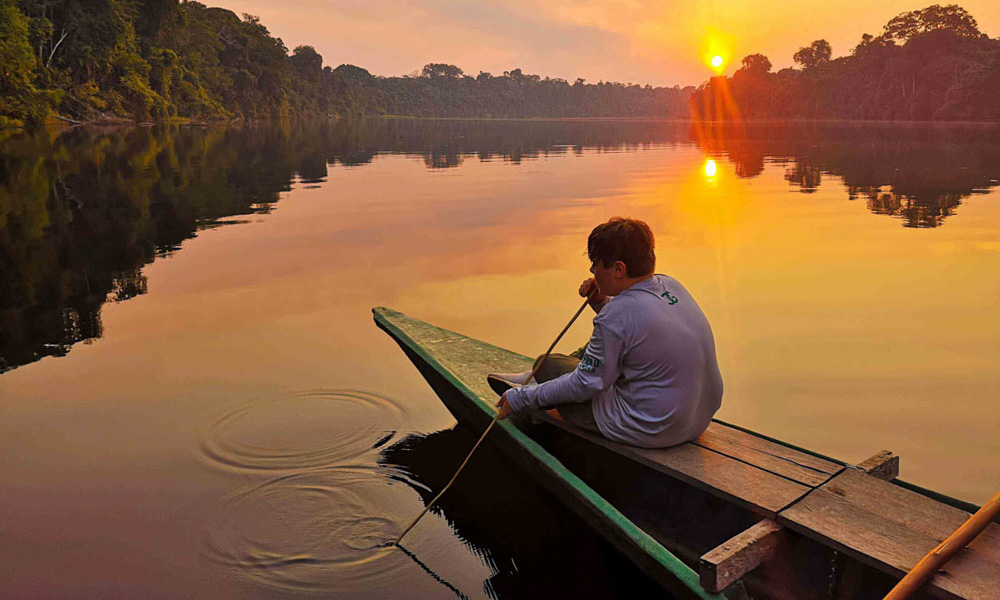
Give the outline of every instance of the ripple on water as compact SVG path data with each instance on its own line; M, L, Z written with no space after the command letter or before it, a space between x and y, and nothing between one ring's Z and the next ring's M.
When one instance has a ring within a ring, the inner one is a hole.
M200 446L202 455L211 462L224 468L241 471L293 472L345 463L361 456L386 443L404 423L405 410L394 401L366 392L351 390L314 390L245 405L225 415L214 424Z
M261 484L235 492L213 510L203 530L205 553L209 559L270 587L300 592L345 592L402 585L399 581L413 571L406 557L390 546L402 530L400 524L381 515L386 507L374 503L401 486L389 486L389 481L372 471L333 468L281 476Z

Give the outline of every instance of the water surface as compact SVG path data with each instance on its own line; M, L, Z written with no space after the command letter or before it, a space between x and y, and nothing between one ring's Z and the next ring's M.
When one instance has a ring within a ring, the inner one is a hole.
M370 308L380 304L525 354L541 353L578 305L575 289L586 274L585 237L594 225L617 213L645 219L657 235L658 270L683 280L713 322L726 389L721 418L853 463L886 448L902 456L902 478L972 502L983 502L999 487L1000 355L1000 131L990 127L798 125L720 129L665 122L440 122L373 120L208 128L170 127L52 132L0 140L0 403L0 586L4 597L409 597L528 598L570 593L612 598L648 593L653 585L487 447L455 490L407 537L408 554L378 548L403 529L448 477L474 439L459 428L396 345L371 323ZM567 334L565 349L579 347L590 333L584 321Z

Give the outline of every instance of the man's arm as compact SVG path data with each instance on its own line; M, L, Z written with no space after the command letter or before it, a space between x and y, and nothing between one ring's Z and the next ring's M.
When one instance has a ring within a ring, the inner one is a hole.
M550 381L535 385L509 390L504 394L504 399L511 410L515 411L527 408L543 409L559 404L573 402L582 402L595 399L605 390L611 387L621 374L620 362L623 343L620 337L596 322L594 331L583 358L575 370Z

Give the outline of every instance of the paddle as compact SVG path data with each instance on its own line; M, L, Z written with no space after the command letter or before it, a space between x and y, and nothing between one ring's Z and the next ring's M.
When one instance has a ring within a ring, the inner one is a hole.
M928 580L951 558L960 550L967 545L987 527L1000 512L1000 490L994 497L949 536L922 559L897 584L883 600L903 600L913 594Z
M402 539L420 520L450 487L464 468L476 450L499 419L500 407L498 407L497 414L468 454L448 483L444 487L423 510L420 514L402 533L396 540L393 545L399 546ZM525 386L534 376L556 345L587 306L591 299L590 295L583 303L546 351L540 360L536 361L535 365L530 374L518 388Z

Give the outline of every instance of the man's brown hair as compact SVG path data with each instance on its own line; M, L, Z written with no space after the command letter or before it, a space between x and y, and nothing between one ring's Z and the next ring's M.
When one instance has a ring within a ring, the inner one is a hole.
M610 268L617 260L626 264L626 276L631 277L638 277L652 274L655 267L654 237L648 225L641 220L629 218L615 217L594 228L588 238L588 256L592 262L600 261L605 268Z

